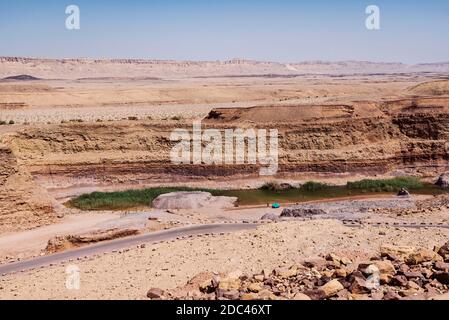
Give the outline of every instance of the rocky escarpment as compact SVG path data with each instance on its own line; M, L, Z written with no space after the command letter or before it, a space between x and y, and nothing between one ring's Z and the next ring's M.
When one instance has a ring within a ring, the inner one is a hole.
M33 180L30 174L24 171L18 166L17 161L11 149L4 145L0 145L0 233L11 231L22 230L44 225L51 222L55 219L52 201L44 189L38 186Z
M416 173L433 173L437 171L446 171L448 163L449 111L449 98L402 100L380 104L360 102L351 105L317 106L260 107L244 109L216 109L203 121L202 129L218 129L224 137L224 129L246 128L278 129L279 134L279 165L278 176L286 176L343 173L378 174L400 169ZM175 177L178 182L184 179L210 179L226 177L258 177L261 164L172 164L169 154L176 142L170 141L170 135L174 129L184 128L191 131L193 124L176 121L157 122L153 121L127 121L110 123L52 125L42 128L30 128L16 133L8 138L8 143L20 164L47 186L84 184L88 179L91 184L101 184L154 181L172 182Z
M285 63L256 61L241 59L235 59L224 61L188 61L156 60L128 59L47 59L15 57L0 57L0 77L15 76L19 74L29 74L37 77L51 79L70 79L85 78L87 74L91 78L124 77L145 77L184 78L188 76L196 77L225 76L283 75L318 74L376 74L383 73L390 74L399 73L424 72L447 73L449 69L449 63L442 63L409 65L398 63L380 63L360 61L327 62L323 61L315 61L295 63Z

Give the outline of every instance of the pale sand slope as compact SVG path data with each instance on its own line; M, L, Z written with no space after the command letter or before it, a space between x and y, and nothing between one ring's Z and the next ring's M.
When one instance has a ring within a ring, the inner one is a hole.
M65 286L66 277L65 266L56 266L45 269L0 278L0 299L7 299L145 299L147 290L151 287L172 288L183 284L192 277L201 272L228 272L239 269L245 272L258 272L265 268L273 268L280 265L287 264L321 253L360 254L365 258L375 253L381 244L410 245L422 246L430 249L447 241L449 237L449 229L421 229L417 230L388 228L347 228L337 221L326 220L309 222L288 222L261 226L256 230L237 233L221 236L211 236L181 240L132 249L122 253L111 253L89 261L76 261L81 271L81 289L77 291L67 290ZM379 235L381 230L387 235Z

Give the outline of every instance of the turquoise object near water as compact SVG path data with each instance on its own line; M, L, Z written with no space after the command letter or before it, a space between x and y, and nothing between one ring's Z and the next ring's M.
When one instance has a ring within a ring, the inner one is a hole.
M277 209L281 207L282 206L278 203L273 203L272 206L273 209Z

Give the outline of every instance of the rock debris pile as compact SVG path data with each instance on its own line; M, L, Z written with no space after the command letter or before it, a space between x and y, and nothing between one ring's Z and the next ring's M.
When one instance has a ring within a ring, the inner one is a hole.
M149 290L147 296L152 299L231 300L277 300L281 299L300 300L415 300L442 299L449 299L449 241L441 247L431 250L413 247L385 245L380 248L380 254L367 261L355 262L347 258L331 253L324 257L311 258L290 266L279 267L273 270L263 270L258 274L246 275L237 270L226 275L213 274L207 277L201 276L195 277L184 287L169 291L153 288Z

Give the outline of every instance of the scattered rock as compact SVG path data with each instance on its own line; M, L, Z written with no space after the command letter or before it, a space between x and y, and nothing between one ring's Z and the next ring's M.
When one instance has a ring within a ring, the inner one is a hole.
M431 297L429 300L449 300L449 293L444 293L446 294L442 294Z
M405 258L417 250L415 247L407 246L405 246L383 245L380 249L381 255L382 257L386 257L391 259L392 260L400 259L404 260Z
M309 297L310 300L322 300L326 298L326 296L325 292L319 289L314 289L312 290L308 290L304 291L304 294Z
M396 292L390 289L384 295L383 299L386 300L401 300L401 296Z
M392 260L397 260L406 261L410 265L414 265L419 264L425 262L439 261L443 261L443 258L436 252L431 250L425 249L418 249L414 247L407 246L403 246L383 245L380 249L382 257L386 257Z
M408 279L423 279L424 277L422 273L418 271L407 271L402 274Z
M342 258L335 254L328 254L325 259L319 257L309 258L302 263L291 266L282 266L273 270L265 269L259 274L244 276L241 271L237 270L223 277L207 274L197 278L196 282L191 281L186 285L187 289L180 288L178 292L170 292L166 296L163 290L153 289L148 290L148 297L155 299L173 298L178 299L208 299L251 300L279 300L283 299L306 300L402 300L449 299L449 263L443 262L441 257L434 251L412 247L402 247L387 245L381 247L381 256L390 258L396 257L393 261L383 260L377 256L372 257L367 262L350 264ZM446 255L447 244L438 251ZM187 298L184 293L188 292Z
M260 274L261 275L254 275L254 280L261 282L265 279L264 275Z
M286 279L297 275L298 270L296 267L293 267L289 268L279 268L275 269L274 273L279 277L282 279Z
M386 274L380 274L379 279L379 283L382 285L388 285L390 282L392 278L392 275Z
M361 301L366 300L370 300L369 296L365 294L358 294L352 293L354 294L351 294L350 298L353 300L359 300Z
M240 296L239 291L237 290L231 290L227 291L223 291L221 292L221 296L226 299L233 300L237 300Z
M365 279L358 277L354 277L354 278L351 285L349 289L352 293L359 294L363 294L368 293L371 291L368 285L367 284Z
M327 212L321 209L313 208L284 208L280 216L281 217L307 217L317 215L325 215L328 213Z
M334 273L335 276L340 278L344 278L346 277L348 273L347 272L345 269L336 269Z
M321 270L325 268L327 264L327 262L325 259L318 257L314 257L316 258L311 258L304 261L304 265L307 267L312 268L314 268L318 270Z
M199 286L199 290L204 293L210 293L214 292L214 285L212 279L210 279L205 281Z
M293 296L292 300L296 300L301 301L310 300L312 299L308 296L302 293L297 293Z
M331 297L335 295L340 291L344 289L343 285L336 279L330 281L324 285L320 287L320 291L321 289L324 293L325 298L327 298Z
M399 275L392 277L389 284L393 286L397 286L404 287L407 285L408 281L406 277L402 275Z
M391 275L396 273L396 271L394 265L388 260L378 260L380 261L375 261L374 264L379 270L380 273L383 274L387 274Z
M254 293L258 293L258 292L262 291L263 288L261 284L259 283L250 283L252 284L248 285L248 290Z
M220 280L218 284L218 289L222 291L225 291L236 290L240 288L241 283L239 279L231 278L226 278L221 280Z
M410 195L409 191L404 188L401 188L397 195L397 196L404 197L410 197Z
M267 220L276 221L280 220L280 217L277 215L273 213L268 213L264 215L261 218L261 220Z
M435 269L443 271L449 271L449 263L445 262L438 261L437 263L436 261L434 268L435 266Z
M147 297L151 299L159 299L163 298L165 292L164 291L164 290L157 288L151 288L147 293Z
M441 248L439 248L438 253L441 257L442 256L445 262L449 262L449 242L448 240Z
M406 260L407 264L411 264L414 265L419 264L424 262L435 261L443 261L443 258L435 252L431 250L423 249L418 249L420 250L416 250L407 256Z
M440 175L435 184L436 185L442 188L448 188L449 186L449 173L444 173Z
M254 293L245 293L241 295L240 299L243 300L256 300L258 299L258 295Z
M432 279L436 279L439 282L443 284L449 285L449 272L441 271L437 271L432 274Z

